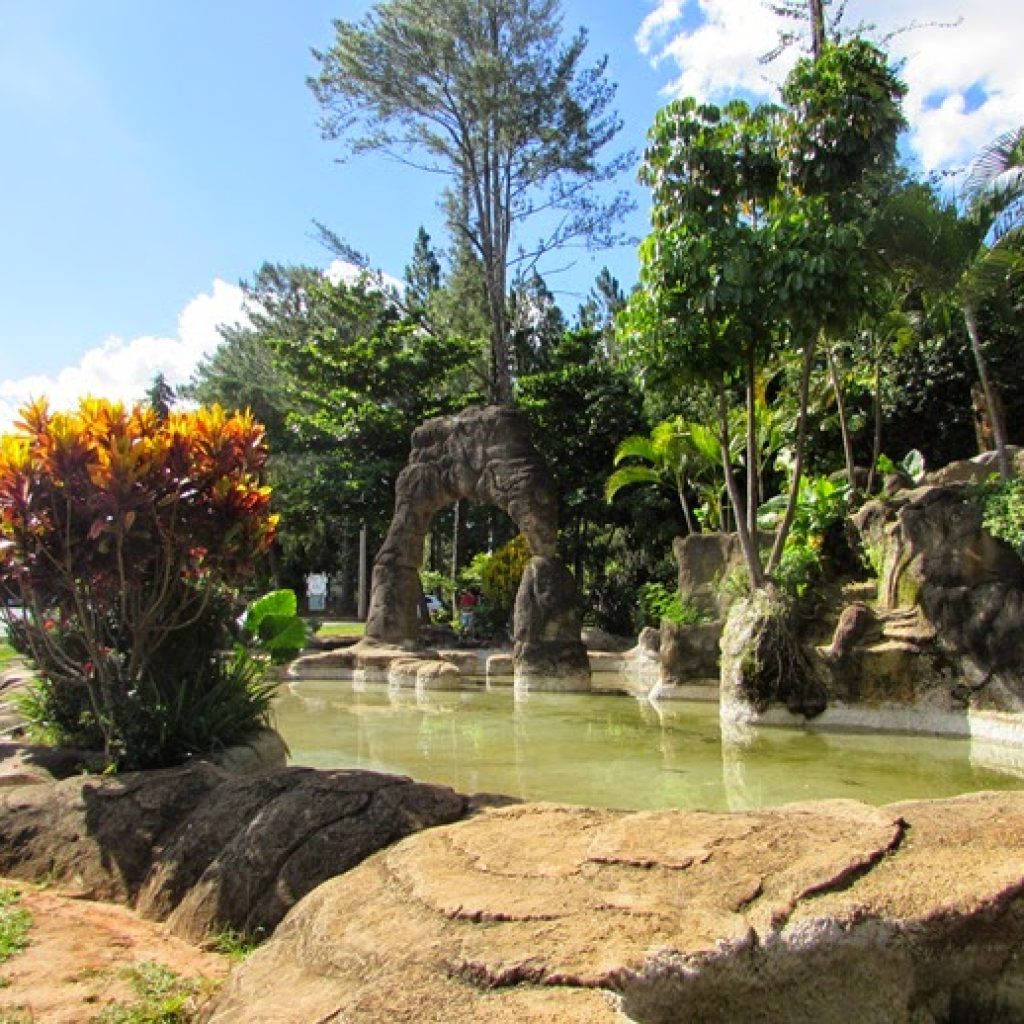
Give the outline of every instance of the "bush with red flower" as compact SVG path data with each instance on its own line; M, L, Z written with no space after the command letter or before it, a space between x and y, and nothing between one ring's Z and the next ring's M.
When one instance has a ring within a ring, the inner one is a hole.
M261 481L266 454L262 427L247 414L230 415L218 406L160 416L148 408L86 398L74 412L52 412L44 400L24 407L13 432L0 439L0 587L23 606L23 619L10 623L11 639L35 664L41 681L26 705L33 719L58 741L102 749L118 767L142 767L179 762L189 755L234 742L266 721L270 697L259 666L241 652L224 658L235 613L233 587L243 580L272 541L277 518L269 512L270 491Z

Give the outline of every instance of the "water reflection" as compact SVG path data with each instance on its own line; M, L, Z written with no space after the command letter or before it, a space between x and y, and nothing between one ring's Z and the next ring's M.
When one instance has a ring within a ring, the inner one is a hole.
M970 765L968 741L917 737L821 734L789 730L764 730L740 740L720 736L717 705L680 702L656 705L626 697L532 692L527 699L516 700L508 689L425 693L378 684L310 680L293 683L276 701L277 724L292 752L292 763L322 767L356 767L393 772L453 786L460 791L508 793L526 798L631 808L686 807L741 809L806 799L850 797L878 803L910 798L946 796L978 788L1024 788L1022 779Z

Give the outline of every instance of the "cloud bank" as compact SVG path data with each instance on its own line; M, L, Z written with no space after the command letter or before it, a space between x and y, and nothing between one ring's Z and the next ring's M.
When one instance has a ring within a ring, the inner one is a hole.
M215 278L210 292L198 295L187 304L179 317L177 334L173 337L143 336L128 340L113 336L86 352L77 364L64 369L54 377L37 375L16 379L0 380L0 433L10 429L20 408L30 400L45 396L53 409L73 408L83 396L90 395L130 403L142 400L156 375L161 372L172 387L189 381L200 361L211 354L221 342L219 326L245 323L247 318L243 291L240 287ZM367 271L341 260L334 260L324 271L324 276L336 284L340 281L350 285L367 276ZM371 272L370 279L400 292L405 288L401 281L383 272Z
M1020 0L906 0L896 5L887 0L857 0L849 6L848 29L856 26L855 18L872 28L866 34L877 41L895 32L884 45L894 60L902 63L901 74L909 89L904 110L910 125L909 143L911 154L926 172L959 169L968 163L980 147L1021 122L1024 112L1024 61L1020 57ZM792 48L770 65L760 65L757 59L775 46L779 27L791 28L797 23L780 20L759 0L658 0L637 31L635 44L657 66L674 65L677 74L665 91L672 96L690 95L718 101L745 91L759 98L776 98L776 90L797 55Z
M243 295L239 287L216 278L210 292L198 295L187 304L179 316L177 334L173 337L143 336L128 340L112 337L86 352L78 363L64 369L54 377L40 375L0 381L0 432L9 429L19 408L28 401L43 396L49 398L51 409L73 408L83 396L92 395L130 403L141 400L155 376L161 372L172 387L187 382L201 359L213 352L221 340L218 326L244 322Z

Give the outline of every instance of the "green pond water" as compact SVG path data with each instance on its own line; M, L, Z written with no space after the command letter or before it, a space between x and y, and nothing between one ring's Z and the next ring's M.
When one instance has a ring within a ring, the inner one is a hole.
M326 768L358 768L408 775L418 780L446 784L459 791L503 793L529 799L637 809L675 807L736 810L801 800L846 797L877 804L907 799L944 797L977 789L1024 789L1024 778L972 764L969 740L898 735L837 734L785 729L764 729L748 745L722 741L716 704L682 702L655 705L626 696L536 693L517 699L509 688L418 695L382 685L306 679L283 687L276 701L276 725L290 747L292 764Z

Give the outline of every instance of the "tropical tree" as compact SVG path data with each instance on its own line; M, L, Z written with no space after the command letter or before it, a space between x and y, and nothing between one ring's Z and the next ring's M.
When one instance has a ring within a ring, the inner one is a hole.
M765 106L752 109L737 100L722 109L688 99L674 102L658 114L640 176L653 190L652 232L641 247L640 285L621 320L622 340L650 383L674 388L694 379L711 388L716 406L721 459L732 504L737 510L737 531L752 583L759 587L768 582L752 537L758 497L756 407L758 371L781 345L792 345L802 352L798 432L788 506L769 560L768 573L778 564L796 506L802 463L810 370L818 333L843 327L856 315L864 294L867 266L864 238L865 178L891 165L901 120L898 103L903 90L880 52L859 39L826 47L818 61L800 61L788 78L783 94L788 110ZM738 384L745 390L747 410L747 501L744 505L730 470L729 402L731 389Z
M1009 272L1014 269L1019 273L1024 259L1024 125L1000 136L981 151L970 167L964 189L969 208L985 240L960 280L959 291L964 318L984 395L1002 477L1007 480L1011 473L1010 461L1006 450L1007 440L1001 405L995 384L990 377L979 328L978 307L993 284L1005 283Z
M531 270L546 253L571 243L607 244L613 237L613 226L629 204L621 194L603 203L596 189L626 166L624 157L601 163L601 154L622 126L611 107L616 87L608 82L606 59L588 67L583 62L588 36L582 28L564 44L559 0L383 0L359 22L336 21L334 45L316 53L321 72L309 83L323 111L321 130L326 139L347 139L352 154L375 149L449 178L445 207L454 236L469 245L481 268L489 323L492 398L505 403L513 398L507 301L511 269Z
M703 495L709 514L708 525L713 529L722 525L718 499L722 478L718 468L720 455L717 436L713 430L700 423L686 421L683 417L678 416L655 425L648 435L631 435L621 442L615 452L614 460L615 470L606 480L605 497L609 503L625 488L636 485L668 486L674 492L690 533L699 532L700 528L689 498L690 489Z

